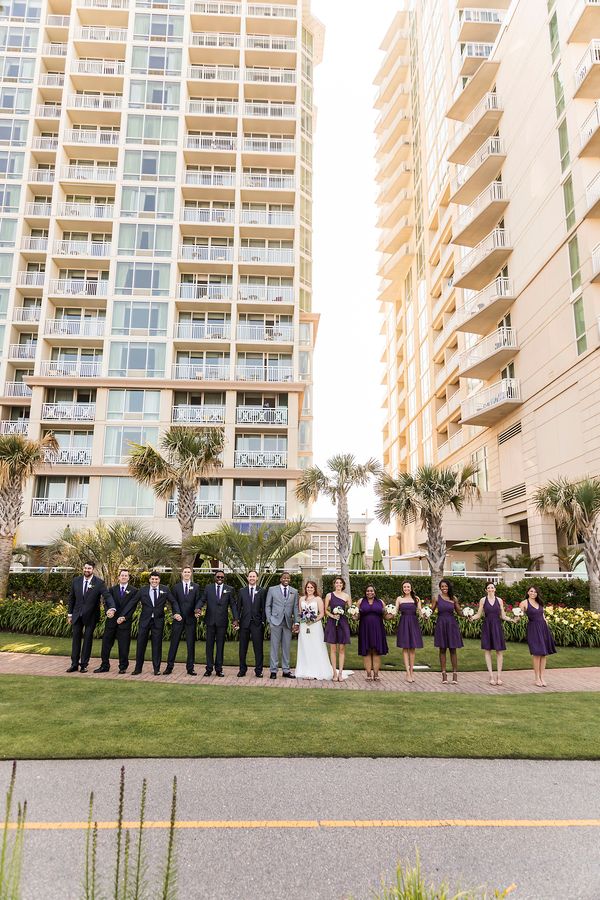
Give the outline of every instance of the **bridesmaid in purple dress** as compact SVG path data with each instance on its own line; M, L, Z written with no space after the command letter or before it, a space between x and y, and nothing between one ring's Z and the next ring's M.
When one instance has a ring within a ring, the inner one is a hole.
M536 686L541 687L547 686L544 677L547 656L556 653L556 646L551 632L545 618L543 608L543 601L536 586L532 586L528 589L526 599L520 603L520 607L528 617L527 634L527 641L532 659Z
M457 599L454 595L452 583L446 579L442 579L439 583L440 594L432 603L432 612L438 611L438 615L434 633L434 646L438 648L442 675L442 683L447 683L447 652L449 648L452 667L452 684L456 684L458 679L457 654L456 650L463 647L463 642L455 614L462 615L462 611Z
M406 673L406 681L414 683L414 665L416 649L423 649L423 640L418 618L422 614L421 599L415 595L410 581L405 581L402 586L402 595L396 598L396 615L401 614L397 632L397 646L403 650L403 656Z
M345 609L351 604L351 599L345 592L345 580L339 576L334 579L333 590L325 596L325 614L327 619L325 627L325 642L329 644L331 662L333 670L333 680L341 682L343 678L343 670L345 658L345 647L350 644L350 628ZM337 614L333 612L338 608L343 609L343 614ZM336 654L339 655L339 669L337 665Z
M373 585L367 585L364 596L360 602L359 609L358 654L363 657L367 680L378 681L381 662L381 656L388 654L388 648L384 626L385 606L382 600L376 597L376 592Z
M484 620L481 635L481 647L484 651L486 665L489 675L489 685L502 685L503 652L507 649L502 625L502 621L517 621L506 617L503 600L496 595L496 588L494 582L488 581L486 585L486 596L480 599L477 613L472 617L471 621L475 621L484 616ZM492 651L496 651L497 676L494 678L493 669Z

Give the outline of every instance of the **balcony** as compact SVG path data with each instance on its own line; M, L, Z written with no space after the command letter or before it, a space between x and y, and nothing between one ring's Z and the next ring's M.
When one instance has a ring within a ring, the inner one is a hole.
M103 182L112 183L116 182L116 167L108 166L66 165L61 167L60 172L60 179L63 181L71 181L78 182L82 181L91 182Z
M502 102L498 94L489 91L481 100L465 122L457 128L451 146L451 150L448 158L450 162L466 164L473 155L486 139L492 137L497 128L503 112Z
M187 106L187 114L191 116L213 116L225 118L236 118L238 114L238 100L193 99L188 101Z
M179 258L187 261L204 262L219 262L232 263L234 258L234 250L233 246L211 246L191 244L184 244L179 246Z
M458 370L459 356L458 350L454 350L447 358L445 362L437 372L434 381L435 389L438 390L448 381L452 379L452 376L456 374Z
M35 288L39 289L43 288L45 279L45 272L39 272L21 271L17 273L17 286L22 287Z
M468 333L485 334L508 312L514 301L516 296L511 279L504 277L498 277L456 311L452 323L455 330Z
M504 141L498 137L492 137L484 143L461 169L451 183L451 192L450 201L462 205L471 203L492 180L496 178L506 158L506 151Z
M48 246L48 239L46 238L28 236L24 236L21 241L21 250L23 253L40 254L46 255Z
M60 118L60 114L61 108L60 104L38 104L35 109L35 117L43 119L56 119Z
M126 43L127 39L127 28L95 26L84 26L75 29L74 39L76 42L83 41L118 43Z
M239 263L255 263L263 265L271 265L289 267L294 266L294 248L242 247L239 248Z
M35 359L37 346L35 342L21 344L15 343L9 345L8 353L9 359L27 360L31 360Z
M238 291L238 299L240 302L263 303L281 303L294 304L294 288L290 285L270 285L240 284Z
M220 501L216 502L206 501L196 501L196 514L198 518L205 519L220 519L222 516L222 504ZM178 504L177 500L168 500L167 505L166 514L167 518L176 518L178 511Z
M25 216L33 218L49 218L51 214L51 202L42 202L35 201L25 203Z
M235 153L237 149L237 138L235 137L192 135L187 134L185 140L185 148L191 150L224 152Z
M35 183L48 183L53 184L56 177L56 173L54 169L48 169L39 168L35 169L29 169L27 181Z
M265 34L247 34L245 43L246 51L266 51L267 53L276 52L281 52L290 54L294 54L297 46L295 37L285 37L277 35ZM246 53L246 59L258 55Z
M569 42L580 43L587 42L596 36L600 33L600 0L576 0L571 11Z
M76 279L50 279L49 293L53 295L64 296L106 297L108 294L108 281L104 280Z
M122 107L123 96L72 94L67 97L67 106L76 109L81 109L99 111L120 111Z
M241 14L241 3L229 2L220 2L220 0L207 0L207 3L202 0L195 0L192 5L192 13L197 15L216 16L232 16L239 17Z
M595 176L595 177L586 188L586 199L587 211L586 215L591 218L600 218L600 174Z
M70 144L95 146L114 147L118 146L120 138L120 132L115 131L87 130L65 129L64 144Z
M474 378L486 380L499 371L513 358L518 349L518 343L516 331L512 328L500 327L493 333L485 337L460 355L459 364L459 373L461 377Z
M206 81L215 82L227 82L234 83L239 81L239 66L213 65L197 65L188 67L187 76L188 80Z
M27 418L22 420L6 420L0 421L0 435L21 435L26 436L28 435L29 421Z
M206 364L200 361L199 362L177 363L172 366L172 379L177 380L194 381L198 380L209 381L230 381L230 366L229 362L219 364L217 363Z
M31 398L33 389L23 382L5 382L4 391L4 395L7 397L22 398Z
M114 10L129 10L130 0L78 0L78 5L85 9Z
M224 225L233 225L235 221L235 210L205 207L184 207L181 212L182 222Z
M494 42L496 38L505 13L499 9L466 8L459 10L459 33L458 38L459 42L477 41Z
M271 137L266 137L262 138L256 137L250 138L244 137L242 149L244 153L272 154L277 155L288 155L292 156L295 154L296 144L295 139L286 139Z
M506 263L513 249L507 229L501 228L496 228L458 263L455 271L454 282L455 287L479 290L487 285L502 268Z
M287 451L242 451L236 450L234 453L234 468L285 468L287 465Z
M227 301L231 301L232 297L232 284L226 284L186 283L179 283L178 296L181 300Z
M286 516L286 502L246 502L235 500L233 502L233 519L239 519L262 520L285 520Z
M592 111L585 121L580 131L580 140L581 148L579 152L580 157L600 157L600 103L596 102Z
M58 451L44 450L44 458L46 462L52 465L83 465L87 466L91 465L92 459L92 447L69 447L59 448Z
M230 340L230 335L231 329L229 323L215 324L179 322L175 326L173 338L186 341L199 340L205 341L220 340Z
M279 103L275 101L253 102L244 102L244 117L256 118L286 120L295 120L296 116L296 105L292 103Z
M44 324L44 332L46 336L52 336L67 337L71 336L90 337L103 337L105 330L105 320L100 318L78 319L58 318L60 319L47 319Z
M277 325L271 326L255 324L238 324L237 329L237 340L244 342L264 342L287 343L293 342L294 330L292 325Z
M600 282L600 244L593 249L592 254L592 282L596 283Z
M26 307L13 307L12 321L22 323L37 323L40 321L41 313L41 308L37 306L30 306Z
M495 181L478 196L457 218L453 224L452 241L455 244L474 247L489 233L502 217L508 205L508 192L505 184L500 181Z
M35 150L55 152L58 147L58 137L42 136L35 136L32 140L32 148Z
M204 425L211 424L225 424L225 405L203 405L199 406L189 405L177 405L172 407L172 422L178 424Z
M185 172L185 184L189 185L207 187L230 188L235 187L235 182L236 176L235 172L205 171L199 171L193 170Z
M493 47L493 43L476 43L468 42L460 45L460 58L459 75L462 77L469 77L473 76L483 61L488 59L492 51Z
M200 33L192 33L191 38L191 46L206 49L212 48L229 49L238 49L240 46L240 35L232 32L217 33L211 32L202 32Z
M248 382L257 382L280 383L289 382L293 381L293 368L289 366L270 367L268 366L262 367L254 366L236 365L235 372L235 379L239 381Z
M43 376L50 376L86 378L94 378L100 376L102 367L102 360L96 358L88 361L80 359L76 360L61 359L55 360L41 360L40 373Z
M295 20L297 15L295 6L291 5L269 4L261 4L249 3L247 13L248 17L273 18Z
M576 98L591 99L597 99L600 95L600 39L595 39L590 42L585 54L575 70L575 91L574 95Z
M236 424L253 425L270 425L287 426L288 422L288 407L264 408L253 406L240 406L236 408Z
M295 177L293 174L287 175L244 173L242 176L242 188L249 188L265 190L269 191L274 190L280 190L295 191Z
M244 75L244 79L247 83L266 85L272 85L295 86L297 81L295 69L265 67L267 68L247 66Z
M58 240L54 242L53 254L59 256L82 257L94 259L109 257L111 253L111 242Z
M55 402L57 403L43 403L41 417L44 421L75 422L93 422L95 419L96 403L84 403Z
M461 423L480 426L491 426L500 421L514 409L522 404L520 382L515 378L505 378L496 383L477 392L461 404Z
M457 431L450 439L438 447L437 453L438 463L453 453L462 448L463 440L462 430Z
M90 220L107 219L112 221L114 217L114 206L94 203L86 203L64 202L58 204L57 213L57 217L83 219Z
M73 59L71 66L71 70L72 74L99 76L112 76L121 79L125 70L125 64L123 60L107 59Z
M31 515L34 517L42 516L47 517L83 518L87 516L88 505L87 500L66 498L61 499L39 498L32 499L32 506Z
M42 44L42 56L59 57L66 57L67 53L67 44L58 42L50 42Z
M295 223L294 212L292 211L266 210L242 209L240 213L240 223L243 225L251 225L266 226L288 228L293 228Z
M63 89L65 77L63 73L41 73L39 77L39 87L56 88Z

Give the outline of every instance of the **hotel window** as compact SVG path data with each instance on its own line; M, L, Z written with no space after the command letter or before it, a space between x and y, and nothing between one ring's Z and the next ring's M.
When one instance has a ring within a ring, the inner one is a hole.
M141 80L133 80L130 85L129 108L150 108L168 110L178 110L180 103L180 85L176 82Z
M558 130L560 154L561 170L564 172L570 163L569 141L566 117L559 125Z
M573 303L573 311L575 330L577 352L579 355L583 353L587 350L587 343L585 317L583 301L583 297L579 296Z
M182 53L181 49L176 49L147 46L149 47L134 47L132 57L132 73L142 74L181 75L181 65Z
M20 186L9 184L0 184L0 213L17 213L19 208L21 190Z
M136 115L132 114L128 116L126 143L177 145L178 129L178 119L174 116Z
M0 145L22 146L26 144L28 121L19 119L13 120L7 119L5 120L0 120Z
M563 184L563 193L567 231L570 230L574 225L576 220L575 213L575 204L573 184L571 176L569 175Z
M569 243L568 246L570 271L571 275L571 289L573 293L581 287L581 278L580 259L577 234L575 235Z
M137 300L127 302L119 301L114 302L112 321L112 334L120 335L166 336L167 330L168 304L163 302L141 302Z
M13 252L8 254L0 254L0 282L10 282L14 259L15 258Z
M134 30L134 40L151 40L171 42L181 42L183 37L183 16L172 16L161 14L142 14L138 13L135 17Z
M21 83L32 83L34 79L35 67L35 59L15 56L10 56L2 57L0 54L0 80L4 80L17 81Z
M131 150L125 152L124 179L147 180L174 180L176 171L176 153L172 152L150 151L135 151Z
M477 467L477 471L473 478L474 483L476 484L480 491L484 492L488 490L488 476L487 453L487 447L484 446L475 451L471 455L471 461L472 465Z
M108 398L107 419L112 420L148 420L155 421L159 419L160 399L160 391L128 390L110 390Z
M131 263L117 263L115 293L122 295L135 295L168 296L169 291L170 269L170 264L146 263L137 262Z
M0 219L0 247L14 247L15 243L17 226L17 219Z
M154 494L151 488L138 484L133 478L119 477L102 477L99 512L100 516L150 516L154 514L155 501Z
M169 188L143 187L129 187L125 186L122 191L121 212L122 217L138 217L150 216L154 218L173 218L174 204L174 190Z
M156 447L158 436L158 427L126 426L108 426L105 431L104 463L118 465L126 463L132 448L131 444L151 445Z
M557 119L561 117L565 109L564 87L560 67L557 67L553 75L553 79L555 98L556 111Z
M142 342L113 342L110 347L109 368L109 377L128 377L163 378L165 373L165 344Z
M0 319L5 319L7 315L8 304L9 296L10 291L9 288L0 288Z
M122 224L119 230L118 255L170 256L172 243L172 227L167 225L141 224Z
M549 30L551 51L552 61L555 62L559 54L560 50L558 27L557 18L557 14L554 12L549 22Z
M32 94L31 89L27 89L12 86L8 87L4 87L0 89L0 112L10 112L14 114L27 114L31 108L31 100Z
M24 152L0 151L0 178L13 179L19 179L23 176L24 162Z

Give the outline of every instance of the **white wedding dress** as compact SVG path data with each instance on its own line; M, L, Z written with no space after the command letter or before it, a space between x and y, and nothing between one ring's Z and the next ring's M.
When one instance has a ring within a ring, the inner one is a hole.
M327 647L324 640L324 633L322 621L308 625L301 621L298 642L297 661L295 671L296 678L302 678L322 680L333 680L333 670L328 656ZM318 605L316 601L310 601L300 600L300 609L311 608L318 616Z

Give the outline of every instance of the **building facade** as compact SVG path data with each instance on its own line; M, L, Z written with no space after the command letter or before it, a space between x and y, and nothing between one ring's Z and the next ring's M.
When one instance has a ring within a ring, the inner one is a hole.
M535 488L559 474L574 478L600 473L600 7L595 0L501 0L470 5L463 0L440 3L416 0L396 15L382 46L385 56L378 78L378 142L382 313L386 337L384 462L389 471L412 470L424 462L452 466L475 462L482 500L460 518L448 517L445 534L451 543L485 532L522 541L531 556L543 556L542 569L557 570L556 552L564 541L551 520L538 516L531 499ZM414 552L424 537L412 526L397 529L391 545L392 554Z
M244 523L287 519L296 515L295 480L311 459L312 353L319 317L311 311L313 69L322 56L323 29L305 0L283 4L178 0L7 0L0 12L0 303L2 342L0 433L36 437L53 430L60 446L30 485L18 542L33 546L45 545L67 524L84 527L99 518L137 517L176 540L176 497L165 503L127 477L127 454L132 443L156 443L170 424L225 427L223 467L199 489L197 529L208 530L222 519Z

